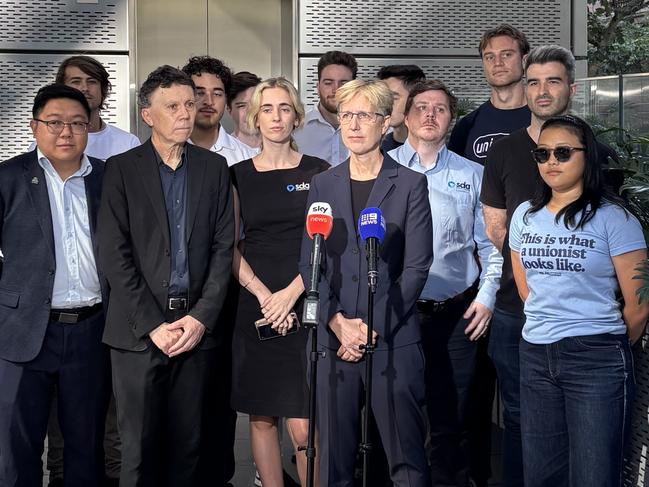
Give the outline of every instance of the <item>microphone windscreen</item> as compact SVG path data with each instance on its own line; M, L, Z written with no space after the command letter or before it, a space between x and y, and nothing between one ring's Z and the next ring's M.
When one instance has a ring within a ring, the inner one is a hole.
M386 223L379 208L373 207L367 207L360 214L358 224L358 228L359 234L363 240L367 240L369 238L377 238L381 244L385 236L386 228Z
M331 206L327 203L323 202L314 202L310 207L307 215L306 228L307 233L312 240L316 234L321 234L326 240L331 233L333 226L333 219Z

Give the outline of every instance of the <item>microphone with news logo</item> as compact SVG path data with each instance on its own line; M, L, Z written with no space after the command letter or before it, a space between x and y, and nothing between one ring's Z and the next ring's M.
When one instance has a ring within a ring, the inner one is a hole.
M333 227L333 219L331 206L327 203L321 202L314 202L310 207L307 215L306 224L306 232L313 242L310 262L311 268L311 281L308 288L304 304L303 317L303 324L317 326L319 315L319 305L318 286L320 278L320 264L321 260L322 244L329 236Z
M371 292L374 293L376 289L378 273L377 269L378 249L385 236L386 228L386 224L379 208L373 207L368 207L361 212L359 217L358 228L359 234L362 240L366 241L366 246L368 266L368 284Z
M317 330L319 319L319 293L318 288L320 277L320 266L323 241L329 237L333 227L333 219L331 206L327 203L321 202L314 202L309 208L306 221L306 232L313 242L310 261L311 269L310 281L304 302L303 315L303 324L310 329L310 340L311 344L310 365L309 429L306 446L299 446L297 450L304 451L307 459L307 487L313 487L314 483L316 450L315 441L317 370L317 361L323 355L318 351Z
M362 483L363 487L368 487L369 458L372 447L369 437L369 412L371 408L373 355L375 350L373 321L374 311L374 296L376 292L378 276L377 262L379 245L383 242L386 231L386 224L380 209L376 207L367 207L359 214L358 229L359 236L366 242L366 247L368 274L368 296L367 315L365 319L367 330L366 343L360 346L365 355L365 408L363 412L362 438L359 448L363 456L363 478Z

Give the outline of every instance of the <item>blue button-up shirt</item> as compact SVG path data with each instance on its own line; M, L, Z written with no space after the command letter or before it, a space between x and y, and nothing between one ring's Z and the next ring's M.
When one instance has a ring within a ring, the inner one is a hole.
M331 166L335 166L346 160L349 156L349 152L342 142L342 137L340 131L340 127L334 128L322 115L317 106L305 114L304 125L293 133L293 137L297 144L299 152L320 158L330 163Z
M169 283L169 295L176 295L186 293L189 288L189 278L186 233L186 193L187 171L187 158L185 149L182 154L181 159L175 170L165 164L156 151L166 210L170 233L171 269Z
M483 167L450 151L444 146L439 152L436 163L429 169L422 166L418 154L407 140L404 145L389 152L389 155L401 164L425 175L428 182L429 198L433 222L433 246L434 258L421 298L431 300L442 301L455 296L467 290L480 275L480 288L475 300L493 310L496 292L499 286L502 264L502 257L497 248L487 239L481 205L479 199ZM476 248L482 267L482 273L474 254Z
M84 177L92 172L92 166L84 153L79 170L65 180L61 179L49 160L37 149L38 164L44 169L52 220L56 264L51 307L57 309L91 306L102 301L100 284L93 250Z

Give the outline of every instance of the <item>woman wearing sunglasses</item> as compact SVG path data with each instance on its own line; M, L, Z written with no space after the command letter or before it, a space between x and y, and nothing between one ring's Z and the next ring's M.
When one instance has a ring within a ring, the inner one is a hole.
M642 282L633 279L638 265L648 255L640 223L624 209L622 200L604 186L595 136L585 121L571 116L560 116L548 119L542 127L538 145L532 152L543 181L534 198L518 207L512 218L509 237L514 275L525 309L526 318L520 350L521 396L521 421L525 486L622 486L623 451L631 420L631 406L634 395L634 375L630 343L640 338L649 314L649 304L639 304L636 292Z

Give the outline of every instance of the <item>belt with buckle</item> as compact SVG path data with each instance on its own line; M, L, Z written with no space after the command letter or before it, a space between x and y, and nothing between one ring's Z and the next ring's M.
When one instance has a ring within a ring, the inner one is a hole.
M169 296L167 300L167 309L171 311L186 311L188 308L188 299L186 295L180 295L178 296Z
M66 309L50 309L50 320L53 321L68 324L76 324L94 315L102 310L102 303L98 303L92 306Z
M453 304L457 304L474 298L477 291L474 287L470 287L462 293L442 301L440 301L421 299L417 300L417 305L422 311L429 312L441 312Z

